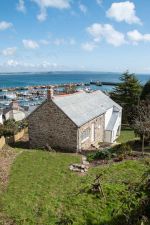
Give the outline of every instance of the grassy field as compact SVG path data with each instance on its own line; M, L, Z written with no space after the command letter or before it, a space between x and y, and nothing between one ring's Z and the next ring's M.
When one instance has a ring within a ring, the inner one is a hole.
M123 127L121 131L121 133L118 139L117 140L118 143L123 143L134 140L134 139L138 139L135 135L133 130L128 127Z
M69 224L78 225L108 225L108 221L111 221L111 215L112 211L120 206L122 201L122 193L124 193L126 189L126 182L133 182L133 177L135 182L140 180L142 174L146 169L145 164L141 161L125 161L121 163L99 167L91 168L88 173L84 176L72 172L67 168L71 163L80 162L80 156L60 153L51 153L40 151L23 151L16 159L11 170L8 187L5 193L1 193L1 198L0 210L5 217L10 218L16 225L52 225L56 224L65 225ZM101 197L96 196L87 191L91 186L96 174L99 174L102 173L102 185L106 197L106 201ZM0 224L4 224L2 222L3 218L0 219Z

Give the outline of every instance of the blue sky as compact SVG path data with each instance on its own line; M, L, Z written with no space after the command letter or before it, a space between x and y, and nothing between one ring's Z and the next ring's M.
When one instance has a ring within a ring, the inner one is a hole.
M0 0L0 68L1 72L25 71L40 71L63 70L78 70L101 71L112 71L122 72L128 69L132 72L139 73L150 73L150 13L149 15L150 4L150 0L134 0L130 1L112 0Z

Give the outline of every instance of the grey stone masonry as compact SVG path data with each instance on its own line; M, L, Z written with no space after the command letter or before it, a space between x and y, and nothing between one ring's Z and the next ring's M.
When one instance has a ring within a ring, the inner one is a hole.
M77 127L61 110L53 101L49 99L45 102L38 108L28 117L29 123L29 137L30 147L33 148L44 148L47 146L49 146L55 149L64 150L69 151L76 152L77 148L77 132L78 128Z
M104 140L104 132L105 120L105 116L104 114L90 121L84 125L79 128L78 135L79 140L78 143L78 149L81 150L85 150L90 148L92 144L93 145L98 145L99 142L103 142ZM87 129L89 129L89 137L88 137L84 140L81 139L82 133L82 132ZM93 127L93 131L92 130L92 125ZM92 135L92 131L93 133ZM93 139L92 137L93 136Z

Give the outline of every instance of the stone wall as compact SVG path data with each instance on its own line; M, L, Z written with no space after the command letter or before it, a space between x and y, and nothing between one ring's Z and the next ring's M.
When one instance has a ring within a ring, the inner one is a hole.
M38 108L28 117L29 123L29 137L30 147L33 148L44 148L47 146L49 146L55 149L75 152L77 148L77 126L53 103L54 102L50 100L45 102Z
M2 149L6 143L5 142L5 137L3 136L1 137L0 138L0 149Z
M24 136L25 132L27 132L27 129L24 129L22 130L16 134L14 136L14 142L18 141L20 139Z
M102 115L90 121L81 127L79 128L78 135L79 142L78 149L81 150L86 150L90 148L91 146L91 144L96 145L98 145L99 142L103 142L104 140L105 124L105 115ZM90 133L89 138L82 142L81 137L82 132L86 129L88 128L90 129ZM95 140L92 143L92 124L94 124L95 139L94 137Z

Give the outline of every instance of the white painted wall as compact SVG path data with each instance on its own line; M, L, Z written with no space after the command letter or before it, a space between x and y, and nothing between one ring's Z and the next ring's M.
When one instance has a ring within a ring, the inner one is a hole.
M0 116L0 124L3 124L3 118L1 113Z
M111 133L113 132L109 131L105 131L105 142L107 143L111 143L112 134Z
M112 143L116 140L117 136L117 132L119 127L121 127L122 114L122 110L121 109L118 113L118 117L112 131L107 131L106 128L111 118L113 112L113 108L109 109L105 114L105 142L110 143Z
M113 106L112 108L108 109L106 113L105 114L105 130L109 122L112 115L113 110Z
M119 127L121 128L122 112L121 110L119 113L118 111L118 117L114 126L114 128L112 134L111 143L112 143L116 140L117 136L117 132Z
M25 113L21 111L17 110L11 110L5 114L5 116L6 120L11 119L15 119L15 121L20 121L24 119L25 117Z

